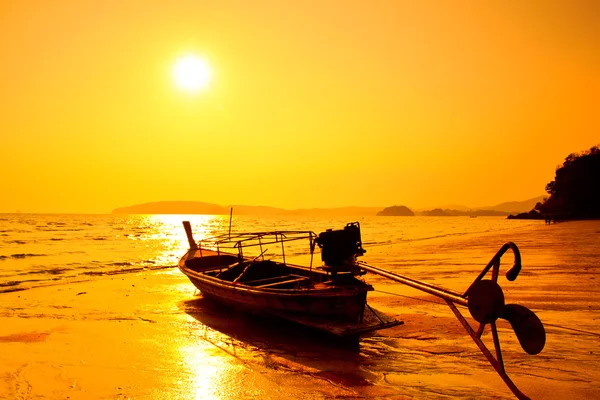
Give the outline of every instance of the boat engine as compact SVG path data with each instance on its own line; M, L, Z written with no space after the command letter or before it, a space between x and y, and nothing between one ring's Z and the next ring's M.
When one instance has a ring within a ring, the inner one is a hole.
M356 264L356 258L363 255L366 251L362 247L360 228L359 222L353 222L347 224L344 229L338 230L329 229L319 234L315 241L321 250L321 258L325 265L325 269L329 270L334 274L341 272L349 272L353 274L362 274L360 269Z

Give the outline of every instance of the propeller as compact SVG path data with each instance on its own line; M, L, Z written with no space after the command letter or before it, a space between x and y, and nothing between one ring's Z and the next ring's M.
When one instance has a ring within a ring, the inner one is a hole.
M545 328L539 318L529 309L520 305L512 304L506 304L502 288L497 283L499 274L501 257L510 249L514 256L514 264L506 274L506 278L510 281L514 281L519 274L522 267L519 249L513 242L506 242L486 266L467 290L462 294L448 289L375 267L361 262L357 263L360 269L377 274L438 297L444 299L461 324L502 379L515 396L520 399L530 399L515 386L505 371L496 324L496 319L501 318L509 322L514 331L521 346L527 354L534 355L540 353L544 348L546 340ZM496 353L495 357L481 339L486 324L490 324ZM473 318L480 323L479 329L475 331L455 305L467 306ZM491 269L491 280L483 279Z
M509 250L513 252L515 260L513 266L506 274L506 278L510 281L515 281L522 267L519 249L513 242L507 242L499 250L467 290L463 294L389 271L384 270L361 262L356 264L363 270L371 272L393 280L438 297L444 299L454 314L495 370L515 396L520 399L530 399L515 386L505 371L496 324L496 319L501 318L509 322L514 331L521 346L527 354L534 355L540 353L544 348L546 340L545 328L539 318L529 309L520 305L512 304L506 304L502 288L497 283L502 255ZM496 353L495 357L481 339L486 324L490 324ZM480 325L478 330L474 330L470 324L455 305L467 306L472 316ZM490 270L492 280L483 279Z
M498 283L492 280L479 280L470 287L467 293L468 308L473 318L481 324L494 323L496 319L501 318L507 320L513 329L521 346L526 353L533 355L540 353L545 346L546 336L544 327L541 321L534 312L523 306L515 304L505 304L504 296L502 289Z
M541 321L533 311L523 306L516 304L506 304L503 313L501 317L509 322L514 330L518 340L525 352L531 355L535 355L541 352L545 346L546 338L545 330Z
M484 324L492 322L501 317L505 306L505 302L503 292L500 286L497 282L490 280L479 280L470 287L467 293L468 308L472 316L476 321Z

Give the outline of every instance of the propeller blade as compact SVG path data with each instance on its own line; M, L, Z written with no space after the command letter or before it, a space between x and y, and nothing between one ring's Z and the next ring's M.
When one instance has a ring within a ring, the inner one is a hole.
M507 304L501 317L509 322L514 330L518 340L525 352L531 355L535 355L541 352L545 346L546 338L545 330L541 321L533 311L523 306L515 304Z
M503 292L500 286L495 282L491 280L481 280L476 282L468 289L467 296L468 307L472 317L477 321L481 323L489 323L494 321L501 316L503 313L505 302Z

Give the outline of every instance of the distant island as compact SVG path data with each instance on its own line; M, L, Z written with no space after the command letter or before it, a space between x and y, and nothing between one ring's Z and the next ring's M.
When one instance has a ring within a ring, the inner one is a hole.
M387 207L377 213L376 216L433 216L437 217L442 216L467 216L471 217L484 216L508 216L512 213L518 213L530 209L543 200L544 196L538 196L533 198L522 201L514 201L501 203L494 206L484 207L479 207L472 209L468 207L458 205L450 206L455 208L437 208L426 210L420 210L414 211L405 206L396 206Z
M414 211L406 206L376 207L352 207L324 208L286 209L268 206L231 205L226 206L198 201L166 201L152 202L116 208L110 213L115 214L194 214L217 215L228 215L232 207L235 215L309 216L328 216L351 217L374 216L495 216L506 216L512 213L520 213L532 208L543 199L543 195L523 201L516 201L501 203L493 206L470 209L469 207L456 205L451 208L438 208L430 210L422 210Z
M303 215L318 216L322 215L335 216L373 216L382 207L351 207L299 209L290 210L281 208L266 206L231 205L225 206L197 201L163 201L159 202L152 202L117 208L111 211L112 214L191 214L224 215L229 214L232 207L235 215Z
M437 209L421 211L421 215L426 216L506 216L511 214L505 211L489 210L482 209L472 210L461 211L463 210L441 209Z
M125 207L117 208L112 211L112 214L211 214L216 215L223 214L227 214L228 210L219 205L193 201L163 201L161 202L152 202Z
M415 216L414 212L407 207L405 206L390 206L392 207L387 207L385 208L381 211L377 212L376 216Z
M553 221L583 219L600 219L600 149L595 146L580 154L574 153L567 156L563 164L558 167L556 171L555 179L547 184L545 189L550 196L542 202L537 203L533 209L528 212L508 216L508 218L521 219L544 219L548 222Z

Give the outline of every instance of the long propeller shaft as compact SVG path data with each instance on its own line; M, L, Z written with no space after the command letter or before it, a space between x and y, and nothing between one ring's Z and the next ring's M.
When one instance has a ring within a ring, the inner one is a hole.
M389 271L384 270L380 268L372 266L362 262L357 262L361 269L387 278L425 292L460 305L468 306L468 302L465 296L456 292L429 283L423 282Z
M511 269L507 272L506 276L509 281L515 280L521 269L521 259L519 250L514 243L510 242L504 244L475 280L463 294L429 283L424 282L360 262L355 263L362 270L373 273L438 297L444 299L467 332L515 396L520 399L529 399L516 386L505 372L496 323L498 318L508 321L513 329L522 348L530 355L538 354L544 347L546 339L545 330L542 323L534 312L525 307L514 304L505 304L504 296L501 286L497 283L500 266L500 259L506 251L511 250L514 255L514 263ZM494 345L496 352L495 358L480 338L487 324L491 326ZM474 320L480 324L479 329L474 330L455 305L467 306ZM483 279L491 269L491 280Z

